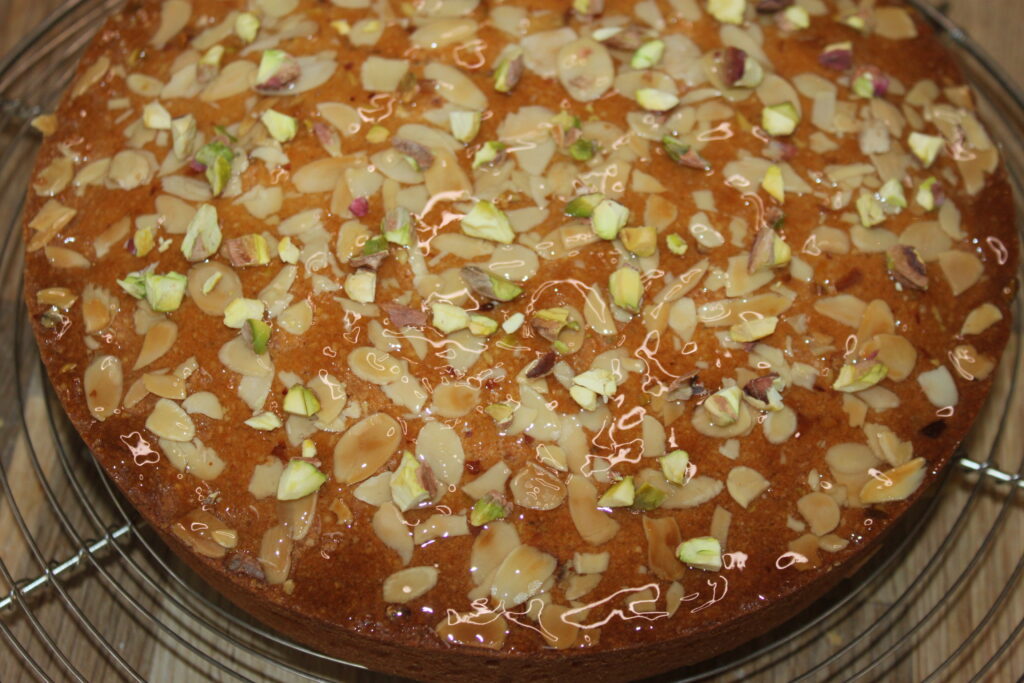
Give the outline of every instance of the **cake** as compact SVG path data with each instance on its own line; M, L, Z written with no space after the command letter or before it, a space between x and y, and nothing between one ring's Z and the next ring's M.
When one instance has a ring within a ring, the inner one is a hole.
M1009 333L1019 253L1010 183L955 63L920 17L902 3L879 0L576 0L572 3L350 0L130 0L96 35L57 111L33 122L44 137L25 210L25 300L52 385L86 444L142 517L204 579L252 616L307 646L382 671L429 680L634 678L692 664L735 647L796 615L877 552L888 530L939 476L980 412Z

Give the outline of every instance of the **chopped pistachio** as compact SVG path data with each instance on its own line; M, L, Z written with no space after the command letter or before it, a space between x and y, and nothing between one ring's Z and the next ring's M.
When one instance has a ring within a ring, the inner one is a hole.
M569 390L571 396L576 403L585 410L592 411L598 407L597 394L590 390L574 384Z
M920 255L915 248L909 245L901 245L897 244L886 251L886 262L887 268L894 279L902 286L923 291L927 290L929 283L926 266Z
M311 459L316 457L317 453L315 442L307 438L301 444L301 457L307 459Z
M763 67L759 61L753 57L745 54L743 64L743 71L742 76L733 83L733 87L738 87L752 89L756 88L763 82L765 73Z
M693 568L709 571L718 571L722 568L721 545L716 537L707 536L689 539L681 543L676 549L676 554L679 560Z
M629 219L630 213L628 208L613 199L603 199L594 208L591 217L593 232L603 239L612 240L616 238L619 232L626 224Z
M564 341L560 340L555 340L552 344L552 349L559 354L564 355L569 354L571 350L569 346Z
M879 200L873 195L865 192L859 196L856 202L856 206L860 219L862 225L867 228L876 226L884 222L886 218L885 212L885 208Z
M746 9L746 0L708 0L707 11L719 22L739 25L743 23Z
M184 160L190 155L193 143L197 130L196 118L191 114L186 115L172 120L170 126L172 141L172 148L175 155L179 160Z
M689 454L686 450L677 449L664 456L659 458L659 463L663 474L668 481L680 485L685 484L689 470Z
M300 384L296 384L289 388L283 402L283 409L289 413L301 416L309 417L316 414L320 409L320 403L313 391Z
M285 467L280 476L277 491L277 499L281 501L289 501L301 499L317 491L327 480L327 475L322 472L310 460L293 459Z
M520 328L525 321L525 315L519 311L511 315L502 323L501 327L506 334L513 334L520 329Z
M330 26L341 36L347 36L351 30L351 26L348 21L341 19L343 20L335 20L330 22Z
M834 390L851 393L867 389L881 382L888 375L888 369L886 365L880 362L874 361L868 362L866 361L854 364L847 364L842 367L838 376L833 385Z
M348 275L344 283L344 289L349 298L360 303L373 303L375 299L376 293L377 277L376 272L368 268L362 268Z
M887 92L889 85L888 79L875 67L862 67L855 73L851 88L855 95L864 99L871 99L882 96Z
M146 295L146 289L145 280L146 272L141 271L128 274L122 279L117 280L117 284L127 293L137 299L143 299Z
M511 421L515 411L514 407L505 403L496 403L485 406L484 411L498 424L505 424Z
M381 222L381 232L384 238L389 242L404 246L411 246L413 231L411 213L405 207L397 206L385 214Z
M504 518L511 510L511 505L506 502L497 492L489 492L475 502L469 516L469 521L472 526L482 526L491 522Z
M214 196L220 195L231 176L232 163L235 154L228 146L221 142L215 141L203 146L196 154L195 159L206 167L205 175Z
M665 44L662 40L656 39L645 43L635 51L631 59L630 66L634 69L641 70L651 68L660 62L663 56L665 49Z
M379 235L370 238L363 244L361 252L362 256L371 256L388 250L389 246L388 241L384 235Z
M244 421L244 424L254 429L262 431L271 431L280 428L282 424L281 420L273 412L263 412Z
M387 140L390 135L390 131L384 126L378 124L371 127L368 131L366 137L367 142L374 144L382 143Z
M936 201L934 189L938 181L936 177L932 176L926 180L919 186L915 196L915 201L923 208L927 211L931 211L935 209L936 205Z
M881 187L878 193L885 205L890 208L897 209L905 209L908 205L903 187L898 179L892 178Z
M791 261L791 249L784 239L771 228L765 226L757 233L748 262L748 272L754 273L765 268L775 268L784 266Z
M436 302L431 304L432 316L432 325L445 334L449 334L468 327L470 321L470 317L469 313L460 307L444 302Z
M487 141L475 152L471 168L476 169L484 165L490 164L503 158L506 145L499 141Z
M266 353L268 346L271 333L271 328L270 324L259 319L251 318L246 321L247 328L242 328L248 330L248 335L251 339L253 351L257 354L261 354Z
M772 136L787 136L793 134L800 121L800 115L793 103L787 102L764 108L762 112L762 128Z
M259 18L251 12L242 12L237 15L234 24L234 31L244 43L251 43L256 39L261 23Z
M508 93L514 89L520 80L524 72L524 63L523 50L515 45L501 58L494 71L494 88L497 92Z
M449 122L451 131L454 138L463 143L468 144L476 137L479 132L481 124L481 113L476 111L453 111L449 113Z
M579 138L568 147L568 153L575 161L590 161L595 155L597 146L593 141L583 138Z
M657 249L657 232L655 228L650 226L623 228L619 234L620 239L624 247L630 252L642 258L653 256Z
M236 298L225 307L224 312L224 324L229 327L236 329L240 329L251 319L262 319L265 311L265 305L262 301L258 299Z
M667 493L665 491L645 482L636 489L634 499L632 506L635 510L648 511L658 509L663 503L667 497Z
M598 501L597 506L605 508L624 507L628 507L634 505L635 493L635 486L632 476L627 476L608 488Z
M732 386L720 390L706 399L703 405L715 424L722 427L728 426L735 423L739 417L740 403L742 399L742 390L737 386Z
M608 398L614 395L618 391L618 386L614 375L611 371L601 368L595 368L579 374L573 378L573 384L588 389L601 396Z
M691 146L683 142L677 138L671 135L664 135L661 140L663 148L671 160L677 163L681 163L682 159L690 152Z
M469 318L468 328L471 334L482 337L490 336L496 332L499 326L496 320L480 314L471 314Z
M207 74L212 74L219 70L221 61L225 52L225 48L221 45L217 44L209 48L199 59L199 65L201 69L204 69Z
M216 271L210 275L203 284L201 289L204 294L208 294L213 290L223 277L223 275L220 271Z
M149 272L145 274L145 296L151 308L158 312L168 312L177 310L181 305L187 282L186 276L176 272L170 272L164 275Z
M662 112L670 110L679 104L679 97L673 93L653 88L641 88L636 91L635 97L638 104L644 109L649 111Z
M584 17L591 17L603 13L605 2L604 0L573 0L572 5L573 10L578 14Z
M621 33L624 31L624 27L610 26L604 26L596 29L592 32L591 37L598 42L604 42ZM577 0L580 1L585 2L588 0Z
M774 333L778 323L778 318L774 315L750 320L745 320L730 327L729 334L733 341L740 343L746 343L755 341L763 338L769 336Z
M639 313L644 290L641 275L637 270L629 267L621 267L612 273L609 279L609 288L614 304L624 309L635 313Z
M676 255L683 255L688 251L688 246L683 237L675 233L670 233L665 237L666 246L670 252Z
M277 248L279 257L282 262L290 264L294 264L298 262L300 255L300 250L293 242L290 237L287 236L278 242Z
M511 243L515 239L515 234L506 215L492 203L486 200L479 200L471 211L461 219L461 227L464 234L475 237L505 244Z
M204 260L215 254L220 247L222 236L216 208L209 204L203 204L196 211L187 227L186 232L181 244L182 253L188 261L195 262Z
M925 168L930 168L945 145L943 138L924 134L915 131L910 134L908 141L909 146L914 154L921 162Z
M472 291L492 301L509 302L522 294L522 288L510 281L497 275L488 272L477 266L464 266L459 273Z
M416 507L430 499L430 494L423 484L422 475L422 463L409 451L404 451L398 468L393 472L389 485L391 492L392 500L399 509L404 512Z
M143 111L143 125L147 128L154 130L169 130L171 127L172 119L170 114L164 106L158 101L151 101L144 106Z
M596 207L604 198L603 193L590 193L582 195L576 197L566 204L565 210L565 214L573 217L590 218L593 214Z
M301 70L297 61L292 56L280 49L263 50L257 72L255 85L258 90L271 93L283 90L300 77Z
M784 204L785 198L785 191L784 180L781 168L776 165L772 165L767 170L764 178L762 182L762 187L765 191L779 202Z
M777 373L770 373L766 375L757 377L747 382L743 389L745 400L759 410L766 410L776 412L782 410L784 406L780 390L784 388L784 384Z
M265 238L259 234L251 234L227 240L224 244L222 251L227 257L232 266L237 267L264 266L270 263L271 257L269 246Z
M131 244L134 250L135 255L139 257L145 257L155 246L155 233L153 228L147 227L136 230L132 238Z
M298 122L294 117L284 114L273 109L266 109L261 116L261 120L272 137L279 142L283 143L292 140L298 132Z
M568 309L561 307L554 307L536 311L531 322L533 329L541 336L550 341L555 341L565 328L577 329L579 325L570 319L570 314Z
M806 29L810 27L810 15L804 7L795 5L785 9L782 14L782 18L785 25L788 30L802 29Z

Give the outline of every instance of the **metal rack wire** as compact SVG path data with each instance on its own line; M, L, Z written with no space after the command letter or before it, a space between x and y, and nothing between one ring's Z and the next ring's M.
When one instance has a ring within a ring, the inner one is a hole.
M36 141L29 128L30 117L53 106L66 84L77 56L102 21L122 0L70 0L34 33L26 37L0 67L0 340L9 351L0 360L0 436L0 635L13 657L0 658L0 680L33 676L41 680L146 680L163 678L161 666L183 661L197 677L215 680L388 680L293 643L259 625L216 596L174 558L123 501L73 431L45 380L21 301L21 245L18 219ZM1024 456L1021 452L1022 357L1020 330L1024 307L1018 296L1015 333L983 420L934 496L902 524L893 541L852 578L793 623L725 657L667 676L663 680L722 678L829 680L877 679L924 680L1019 676L1008 656L1024 629L1021 577L1024 572L1024 518L1017 493L1024 485ZM1004 153L1015 186L1019 215L1024 217L1024 97L965 34L923 0L917 2L961 56L965 70L980 94L982 108ZM942 638L954 621L967 623L964 637Z

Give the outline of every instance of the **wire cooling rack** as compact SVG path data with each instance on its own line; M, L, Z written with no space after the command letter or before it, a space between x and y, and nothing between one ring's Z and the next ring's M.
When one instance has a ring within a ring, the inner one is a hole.
M21 301L22 246L18 219L37 141L29 126L31 117L53 108L85 43L121 0L70 0L0 65L0 345L0 489L0 633L8 651L0 660L0 680L313 680L392 680L295 644L256 623L213 593L172 555L121 498L75 434L45 379ZM1024 674L1024 662L1013 654L1024 626L1024 513L1018 493L1024 483L1021 321L1024 308L1018 296L1015 332L984 416L934 495L901 523L899 533L850 579L791 623L729 655L659 678L663 680L918 680L1015 679ZM1019 216L1024 217L1024 97L974 42L933 7L917 1L959 56L980 97L980 106L1002 147L1015 187Z

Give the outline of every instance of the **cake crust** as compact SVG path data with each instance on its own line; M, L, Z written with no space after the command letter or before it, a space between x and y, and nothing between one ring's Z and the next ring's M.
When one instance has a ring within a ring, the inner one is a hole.
M26 207L26 302L51 382L75 427L121 491L168 544L209 583L259 620L318 650L383 671L431 680L513 676L624 679L698 662L757 636L802 610L867 559L891 527L937 478L981 411L1009 333L1019 253L1011 189L952 59L920 18L895 3L803 3L809 19L753 1L738 24L704 2L565 5L438 2L411 7L266 1L238 8L204 0L145 0L114 14L88 49L41 150ZM572 200L594 194L628 208L627 229L654 229L655 252L647 253L643 231L602 238L596 216L567 215ZM437 569L436 583L411 602L387 601L386 579L413 567ZM567 29L587 41L579 61L607 54L615 80L591 98L603 73L566 65L568 44L548 35ZM445 328L438 302L504 325L521 312L523 326L481 334ZM280 472L300 460L326 476L312 494L285 501ZM219 246L186 254L182 245L202 206L215 207ZM170 309L143 283L148 266L188 278L180 304ZM478 560L498 574L511 556L539 578L520 593L470 569ZM717 571L675 558L679 541L711 537L720 544ZM466 524L490 493L470 484L504 462L497 518ZM523 290L508 301L473 286L468 264ZM642 275L642 300L633 311L610 277L623 269ZM475 231L470 216L488 201L513 232L509 245L493 238L493 214ZM801 110L793 133L770 133L773 107L789 103ZM680 448L688 453L687 479L676 486L660 458ZM483 111L479 132L463 144L450 114ZM364 245L401 225L404 206L412 237L384 241L379 264ZM222 311L238 298L262 304L231 327ZM600 497L625 476L635 485L626 505ZM289 409L293 386L315 395L309 416ZM664 112L637 93L644 88L677 98ZM651 68L636 57L652 40L667 43ZM408 451L421 489L397 484ZM267 352L260 354L252 318L271 326ZM637 510L643 483L661 492L658 504ZM607 397L592 388L594 369L615 379ZM217 143L232 151L224 177L216 176ZM762 82L743 89L751 58L761 63ZM607 568L594 573L579 554L607 554ZM375 60L407 61L403 75L384 92L394 67ZM739 326L775 317L768 336ZM164 120L194 118L191 138ZM238 18L243 9L258 19L253 39ZM375 292L365 301L359 280L372 272ZM268 51L287 60L261 75ZM769 260L756 263L760 240L769 240ZM513 417L496 421L493 406L509 406ZM369 433L376 414L392 433ZM572 325L544 326L565 310ZM931 160L924 137L942 144Z

